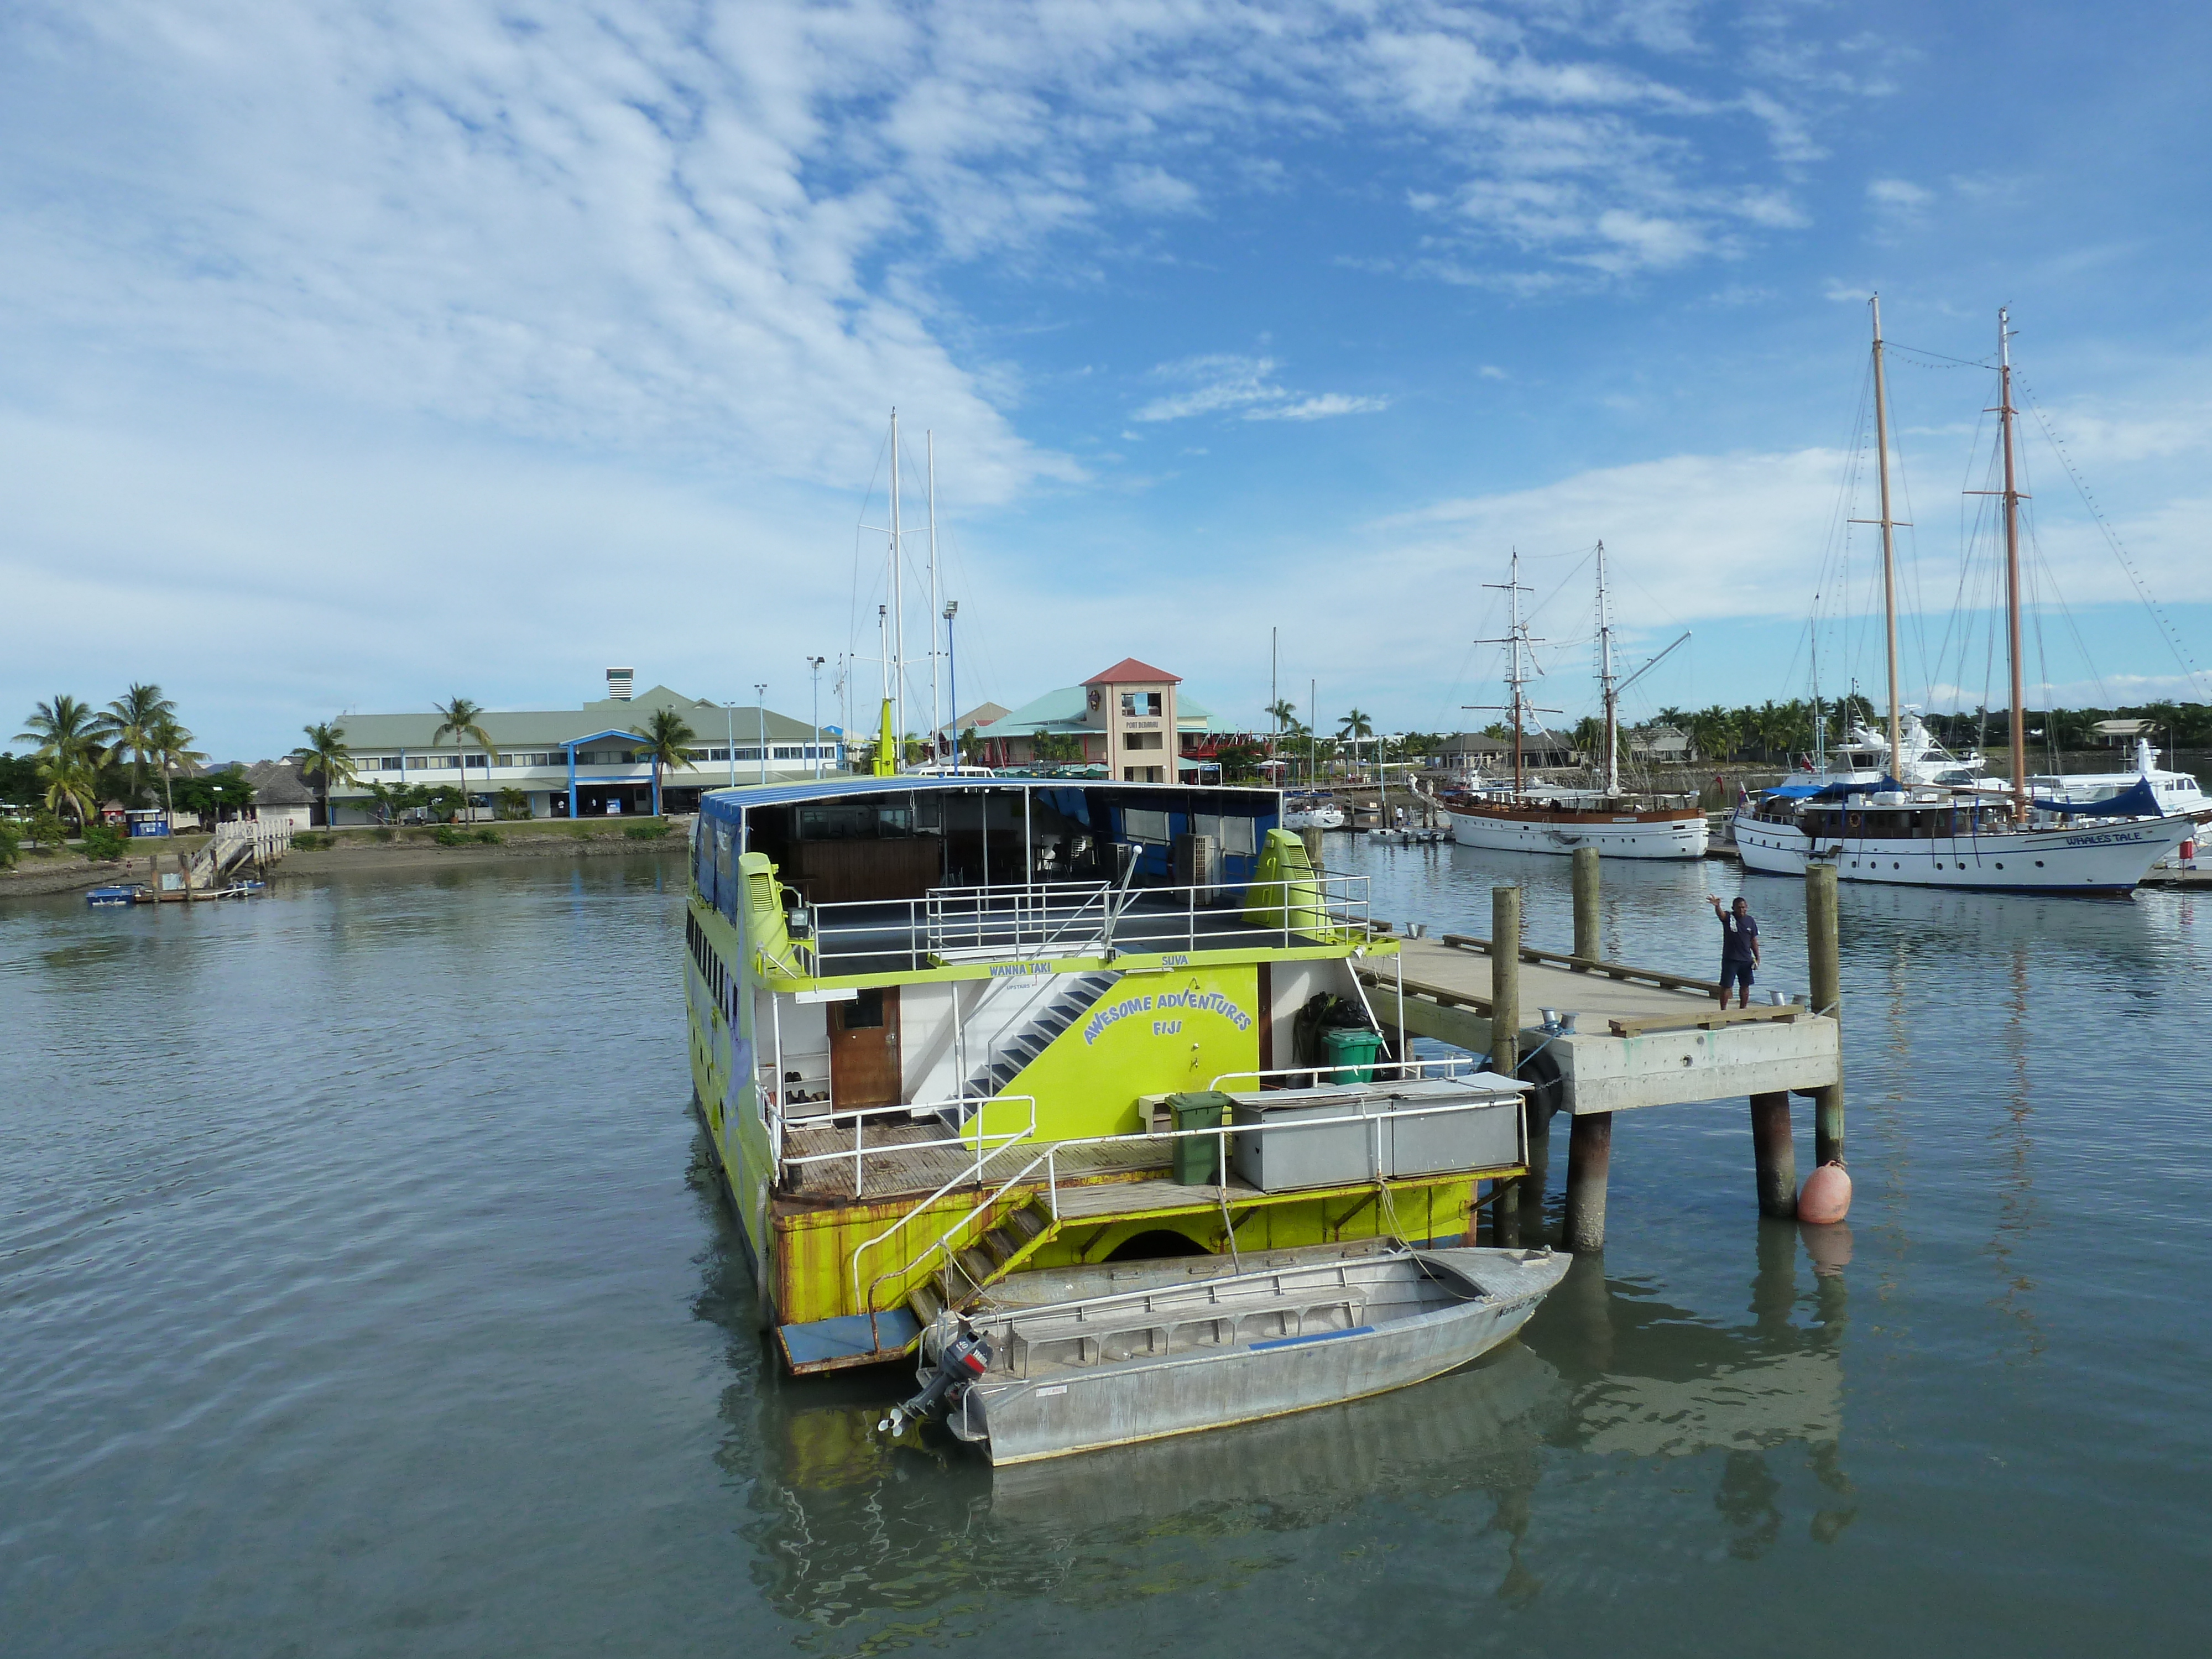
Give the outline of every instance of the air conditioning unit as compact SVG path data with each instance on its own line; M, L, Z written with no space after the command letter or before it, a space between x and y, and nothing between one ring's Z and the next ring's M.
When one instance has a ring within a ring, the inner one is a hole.
M632 699L634 689L635 670L629 667L609 667L605 672L608 697L611 700L626 702Z

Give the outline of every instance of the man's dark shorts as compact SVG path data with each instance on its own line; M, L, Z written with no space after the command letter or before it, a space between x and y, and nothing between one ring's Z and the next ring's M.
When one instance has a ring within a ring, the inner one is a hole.
M1734 986L1740 986L1747 994L1753 983L1753 965L1751 962L1724 959L1722 964L1720 983L1724 994Z

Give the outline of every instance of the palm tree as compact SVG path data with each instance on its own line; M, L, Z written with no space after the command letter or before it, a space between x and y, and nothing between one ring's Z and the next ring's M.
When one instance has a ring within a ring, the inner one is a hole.
M434 710L441 715L442 723L436 728L432 740L434 746L450 733L454 737L462 774L461 788L464 806L472 818L474 810L467 805L467 774L465 740L471 738L482 744L487 756L487 786L489 789L490 767L501 758L480 722L485 710L471 701L457 696L447 705L434 705Z
M356 782L358 778L350 752L345 744L343 726L325 722L310 724L302 727L307 742L292 751L291 757L303 776L319 775L325 830L333 827L330 793L335 781Z
M156 684L134 683L98 717L100 733L111 741L114 753L130 759L131 798L137 802L144 792L147 767L156 759L155 730L164 721L173 721L177 708Z
M50 702L39 702L15 741L36 743L40 777L48 784L47 805L57 811L64 799L76 807L81 832L88 822L87 802L98 799L98 771L107 753L101 741L104 725L88 703L65 694L58 694Z
M651 762L653 768L653 817L662 817L662 776L664 769L686 769L693 765L687 747L697 740L697 735L674 708L664 708L653 709L646 725L631 728L633 733L645 741L638 751Z
M209 756L191 747L194 736L171 715L161 715L151 724L148 733L153 757L162 775L165 811L173 823L173 777L178 770L205 763Z
M1370 715L1354 707L1341 719L1339 735L1340 738L1350 738L1352 744L1352 770L1357 773L1358 766L1358 740L1373 735L1374 730Z
M76 819L81 835L88 826L90 815L100 799L98 763L94 760L82 757L74 760L52 759L39 762L37 776L47 785L45 799L49 810L58 812L64 805L69 805Z

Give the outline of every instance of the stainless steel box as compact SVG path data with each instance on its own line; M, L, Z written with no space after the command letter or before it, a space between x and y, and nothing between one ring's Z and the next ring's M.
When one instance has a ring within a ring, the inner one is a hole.
M1522 1161L1519 1095L1469 1089L1464 1082L1449 1079L1425 1079L1395 1085L1388 1141L1390 1176L1401 1177L1516 1165ZM1467 1109L1407 1115L1423 1109L1486 1098L1492 1103Z
M1259 1191L1273 1192L1341 1185L1375 1178L1377 1135L1387 1165L1390 1132L1383 1106L1370 1088L1287 1090L1237 1097L1232 1120L1240 1128L1267 1124L1269 1132L1231 1136L1231 1163L1234 1174ZM1271 1127L1358 1115L1373 1121L1326 1123L1308 1129Z
M1517 1165L1522 1158L1518 1094L1505 1079L1486 1075L1480 1080L1453 1079L1238 1094L1232 1121L1240 1128L1271 1125L1267 1133L1231 1136L1231 1167L1236 1176L1259 1191L1279 1192L1363 1182L1381 1176L1399 1178ZM1316 1121L1311 1127L1279 1127ZM1448 1105L1461 1109L1423 1111Z

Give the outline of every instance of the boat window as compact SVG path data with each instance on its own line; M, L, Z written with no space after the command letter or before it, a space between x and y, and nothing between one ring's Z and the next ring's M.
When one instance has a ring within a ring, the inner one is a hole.
M1131 841L1165 843L1170 840L1169 814L1165 811L1140 809L1126 809L1123 814L1123 829L1126 838Z
M884 993L881 988L859 989L853 1001L842 1005L841 1027L846 1030L882 1028L884 1024Z

